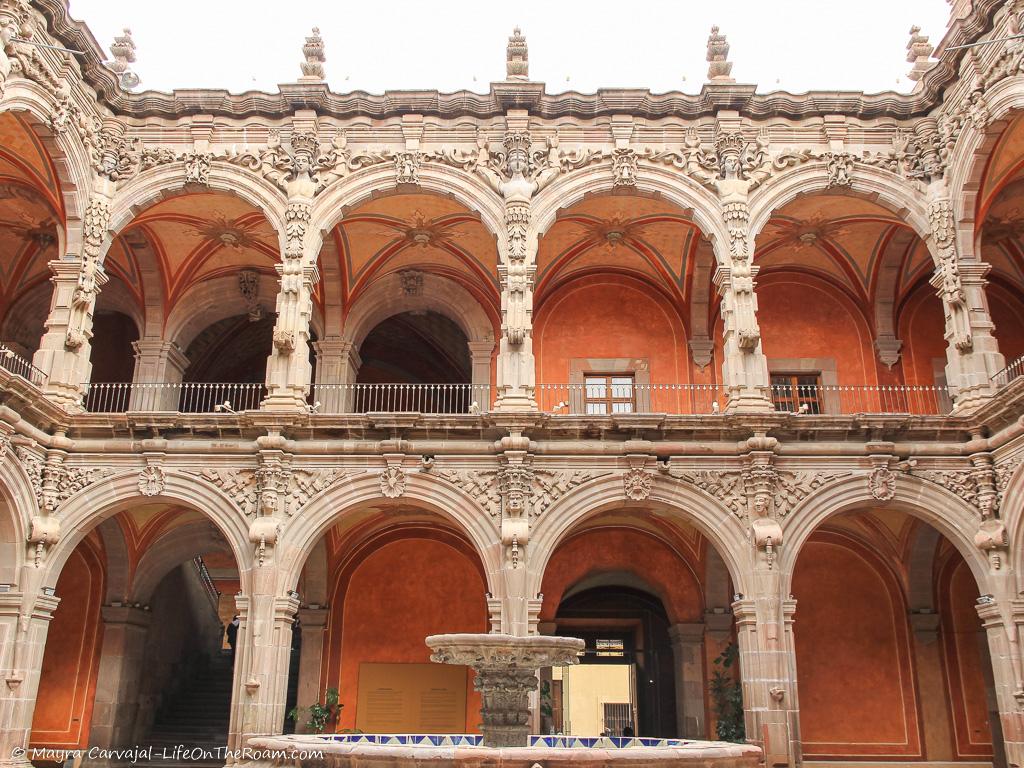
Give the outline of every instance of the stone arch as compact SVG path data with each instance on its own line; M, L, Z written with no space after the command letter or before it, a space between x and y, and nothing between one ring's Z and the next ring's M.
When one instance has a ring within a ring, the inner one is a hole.
M961 250L967 253L977 253L976 242L978 223L975 219L977 208L977 198L992 151L1005 129L1016 115L1024 110L1024 76L1016 76L1003 79L984 92L985 99L991 118L983 131L972 121L965 125L958 142L958 149L950 154L951 162L946 174L952 195Z
M239 293L237 277L226 276L202 281L190 289L176 304L166 319L162 337L177 344L184 352L199 333L214 323L229 317L245 314L245 307ZM261 273L258 294L259 302L271 312L277 301L278 287L276 279ZM323 319L315 308L310 328L322 339Z
M198 553L217 551L230 552L230 548L213 523L203 520L175 527L163 534L149 545L137 564L130 594L130 602L147 604L162 580L170 571L190 559Z
M53 95L33 81L25 79L7 82L2 99L2 111L23 113L35 134L44 145L56 170L63 202L65 220L58 229L60 253L76 252L77 242L80 236L76 231L81 227L72 226L72 222L80 221L92 189L92 167L86 152L80 141L72 141L72 130L56 133L52 129L50 121L54 108L52 104Z
M888 209L903 221L924 241L930 241L930 231L924 199L914 186L893 173L858 163L846 194L868 200ZM780 173L756 189L750 196L750 241L754 241L775 212L799 197L829 192L828 175L822 162L814 161Z
M1011 472L1000 502L1001 517L1007 529L1010 543L1010 554L1012 566L1017 577L1017 591L1024 590L1024 531L1024 461L1022 459ZM1024 459L1024 455L1018 457Z
M645 165L638 174L636 186L629 191L656 195L690 213L694 222L704 235L716 245L716 257L722 259L719 251L723 244L727 246L729 239L719 212L720 206L715 194L686 177L679 171ZM572 207L586 197L615 191L614 179L607 166L596 166L560 176L533 199L530 230L534 238L542 236L554 224L559 210Z
M346 321L342 337L358 348L367 335L381 322L397 314L412 311L431 311L444 315L459 325L470 341L494 341L494 326L484 310L471 293L453 280L429 273L423 273L423 288L413 296L403 292L400 273L391 273L374 281L353 305Z
M784 526L785 543L777 565L784 577L783 595L791 590L793 573L802 548L811 535L828 519L844 512L867 508L876 508L883 505L886 509L897 510L928 523L947 539L960 553L970 568L980 589L984 591L989 582L987 561L983 553L975 547L973 541L978 515L975 509L951 492L933 483L910 475L900 474L897 478L895 497L884 503L871 496L865 475L855 475L828 485L814 492L803 500L787 515Z
M226 163L214 162L211 167L208 186L186 185L183 164L176 162L142 172L130 180L118 190L112 202L107 234L101 247L101 258L105 257L113 238L125 229L140 212L167 198L195 191L224 193L238 197L261 212L278 235L280 253L284 253L285 239L283 222L285 216L286 200L281 192L264 178Z
M381 496L380 472L371 471L354 476L336 484L311 499L304 507L301 515L292 519L284 529L277 547L282 578L281 586L282 592L295 589L305 564L328 529L351 513L368 504L417 504L453 523L472 545L486 574L488 590L494 595L497 591L497 580L501 565L499 537L494 522L478 503L454 485L424 472L406 472L406 489L400 498L392 500Z
M479 213L482 224L501 241L505 239L504 203L500 196L480 179L461 170L424 162L419 168L419 182L415 187L418 191L449 196L471 211ZM331 185L314 201L310 230L322 233L330 232L350 210L373 196L393 192L396 187L394 166L390 163L375 165L355 173Z
M115 518L106 518L96 528L102 541L105 558L105 603L127 602L131 587L130 558L124 530Z
M19 585L22 568L25 563L26 551L25 543L28 537L28 522L38 509L38 503L31 483L21 464L14 457L13 447L8 447L5 461L0 462L0 583Z
M134 504L167 502L184 505L202 514L214 524L227 542L238 566L242 591L248 593L252 554L248 536L248 522L234 504L219 490L195 476L165 469L165 484L162 493L156 496L143 496L139 490L137 472L126 473L102 480L76 493L61 506L58 515L61 526L62 536L49 553L42 582L46 586L54 586L64 564L74 549L97 524Z
M616 473L585 483L554 502L534 526L529 545L529 572L526 591L529 596L540 593L545 567L558 546L584 520L613 507L645 509L655 508L665 516L677 516L694 526L720 555L737 589L743 592L749 568L748 539L742 523L722 504L690 484L653 474L649 498L640 503L632 502L624 495L622 475Z

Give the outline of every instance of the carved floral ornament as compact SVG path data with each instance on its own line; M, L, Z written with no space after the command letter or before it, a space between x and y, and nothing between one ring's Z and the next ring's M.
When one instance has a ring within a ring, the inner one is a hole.
M269 501L274 507L274 511L280 511L289 516L294 514L312 498L342 480L349 473L340 469L328 468L302 469L279 466L260 469L216 468L205 468L201 470L186 470L191 474L215 486L226 494L244 516L256 515Z
M588 481L610 473L609 471L573 469L549 469L533 466L517 465L501 469L485 470L458 469L438 466L431 462L424 464L422 471L429 472L459 488L470 496L494 518L500 518L503 512L514 515L525 514L531 520L538 518L556 501L571 490Z

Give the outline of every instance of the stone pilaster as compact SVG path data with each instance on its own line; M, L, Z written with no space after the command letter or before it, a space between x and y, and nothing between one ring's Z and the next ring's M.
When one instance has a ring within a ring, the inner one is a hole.
M801 762L795 652L792 633L792 623L796 605L794 600L783 600L780 595L781 580L778 572L759 570L753 579L759 591L756 595L743 597L732 604L736 622L740 657L747 740L765 750L765 766L796 766Z
M94 706L90 729L89 746L111 748L131 746L138 706L138 696L144 661L143 654L152 616L149 611L125 605L102 607L103 635Z
M30 764L23 751L28 748L49 623L60 600L53 595L40 595L33 598L30 606L25 605L26 595L19 592L0 593L0 666L3 672L3 684L0 688L0 766L27 768ZM21 756L15 754L16 750L22 750Z
M704 623L684 623L670 626L669 633L674 659L677 733L679 737L701 739L706 737L704 694L705 686L703 656L703 644L705 629Z
M189 363L188 359L175 343L161 339L143 339L133 343L135 354L135 368L133 376L133 383L139 385L151 384L180 383ZM177 411L180 392L172 388L143 386L133 388L129 409L135 411Z
M468 343L471 357L471 380L472 388L471 401L477 403L481 411L489 411L491 406L490 399L491 392L490 371L491 356L495 346L493 341L476 341Z
M728 394L727 412L763 412L772 410L767 360L762 351L759 328L756 320L757 304L754 281L758 268L746 262L740 262L730 267L720 266L715 274L714 281L720 295L723 321L723 363L722 378Z
M238 596L236 602L240 618L239 641L236 650L233 691L232 720L229 735L229 748L243 747L251 737L280 734L284 724L293 621L299 605L297 596L276 597L261 588L276 581L276 568L269 563L257 570L254 581L256 592L250 596Z
M927 758L932 761L950 761L954 759L948 719L947 691L942 668L942 651L940 641L940 618L938 613L917 611L910 614L909 621L914 643L914 656L917 673L916 677L920 694L924 742Z
M1024 621L1024 600L1013 600L1010 606L1013 618L1006 617L995 599L982 597L976 606L988 638L996 702L999 713L999 726L1001 730L1007 765L1024 765L1024 690L1022 686L1022 663L1019 638ZM994 737L998 729L992 727Z
M319 412L332 414L349 412L354 404L354 391L352 387L356 382L361 361L357 350L353 342L334 337L313 344L316 355L315 401L321 402ZM319 385L343 385L341 386L328 386L321 389Z
M947 347L946 379L957 410L976 407L995 391L991 378L1006 365L993 335L994 325L990 317L984 286L989 266L981 262L964 260L957 244L953 215L954 207L943 179L933 179L927 189L931 243L937 263L931 282L944 306Z
M309 358L310 323L313 309L312 295L319 278L315 257L306 254L306 233L311 214L311 201L302 198L290 200L287 208L285 224L287 243L281 263L276 267L280 277L280 289L276 303L277 319L273 335L273 347L267 366L267 381L268 395L262 407L272 410L304 410L312 376L312 369Z
M298 671L297 706L301 708L308 708L312 704L320 701L320 688L321 666L328 611L324 608L303 608L298 611L301 636L301 646ZM305 732L305 718L300 716L296 722L296 732Z

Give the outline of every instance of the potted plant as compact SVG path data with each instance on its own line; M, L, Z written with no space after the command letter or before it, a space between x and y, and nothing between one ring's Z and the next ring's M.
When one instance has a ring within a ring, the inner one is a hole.
M323 703L317 702L307 708L295 707L287 715L288 719L297 722L302 711L308 711L308 718L305 725L309 732L320 734L324 732L328 725L336 722L342 707L339 703L339 692L337 688L331 687L327 689Z

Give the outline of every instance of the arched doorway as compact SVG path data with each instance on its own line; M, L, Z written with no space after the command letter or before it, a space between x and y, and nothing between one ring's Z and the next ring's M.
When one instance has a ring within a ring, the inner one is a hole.
M619 736L628 725L637 736L707 738L718 732L718 705L706 692L715 670L731 675L725 685L738 694L735 668L724 670L714 662L735 642L728 575L721 559L697 529L675 515L649 515L626 509L608 509L585 520L560 539L546 564L539 592L544 596L537 623L540 633L584 637L588 648L581 669L541 671L549 699L541 705L541 727L580 736L597 736L601 731ZM742 721L742 710L731 715Z
M583 590L563 599L556 614L556 634L583 638L587 645L579 666L553 670L551 685L551 726L556 732L588 734L601 733L617 736L629 735L629 731L652 736L667 736L676 734L674 662L669 632L670 625L663 605L657 596L643 590L611 584Z
M60 599L47 635L31 739L32 746L71 749L91 746L114 749L149 745L158 750L190 745L214 751L227 745L232 693L233 657L225 641L225 626L233 614L233 601L240 584L238 569L228 544L218 529L198 512L168 503L139 504L126 508L95 526L70 553L56 581L55 593Z
M467 668L433 663L424 640L429 634L487 631L486 579L479 556L463 534L442 516L414 505L381 502L353 510L327 530L310 554L299 579L301 649L296 681L290 686L297 691L297 718L285 726L309 731L309 706L315 702L326 703L330 692L336 692L339 709L328 728L385 733L478 733L480 696L473 688L472 674Z
M799 688L801 734L805 759L864 761L986 761L1006 765L1000 749L1001 736L985 633L975 607L979 590L968 565L950 542L931 526L903 512L883 509L865 509L837 515L818 528L803 546L797 558L791 591L798 602L794 627Z

